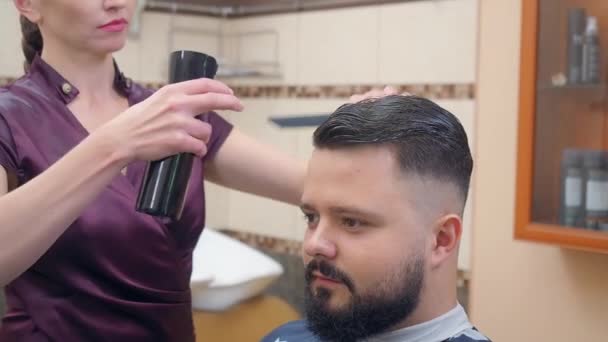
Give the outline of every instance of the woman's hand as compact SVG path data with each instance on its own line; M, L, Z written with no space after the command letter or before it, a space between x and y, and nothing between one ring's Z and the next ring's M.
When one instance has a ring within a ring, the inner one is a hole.
M129 161L134 159L145 160L157 160L178 153L188 152L201 156L205 155L207 151L207 143L210 137L212 128L209 124L196 118L199 114L219 110L228 110L239 111L243 110L243 105L228 86L218 81L209 79L199 79L168 85L160 89L147 99L133 106L122 113L93 133L108 141L116 144L116 151Z
M363 94L356 94L351 96L348 102L351 103L356 103L365 100L373 98L379 98L391 95L398 95L398 91L394 88L390 86L387 86L383 89L373 89ZM400 95L411 95L408 93L403 93Z

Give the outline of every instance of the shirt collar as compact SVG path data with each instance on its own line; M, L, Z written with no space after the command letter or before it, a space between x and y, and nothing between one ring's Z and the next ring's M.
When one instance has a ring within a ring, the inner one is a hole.
M29 69L29 74L31 75L40 74L49 87L54 90L58 98L66 104L68 104L74 100L79 94L79 90L70 82L66 79L56 70L48 64L38 55L36 55L33 60ZM132 81L121 72L115 60L113 60L114 70L114 87L118 93L126 97L127 97L131 94L132 86Z
M443 341L452 337L465 330L473 327L469 321L466 312L462 306L459 304L448 312L430 321L398 330L379 335L369 340L371 342L386 342L405 341L420 342Z

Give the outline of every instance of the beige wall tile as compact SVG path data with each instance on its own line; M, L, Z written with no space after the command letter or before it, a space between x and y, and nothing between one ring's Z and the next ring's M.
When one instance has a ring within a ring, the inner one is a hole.
M138 80L142 79L142 67L146 67L140 63L142 50L141 43L139 39L128 39L125 47L121 50L114 54L114 56L122 72L128 77L134 80Z
M475 111L476 109L474 101L466 100L443 100L436 103L454 114L461 122L467 134L469 142L469 146L475 162ZM463 220L463 231L461 239L461 244L459 256L459 269L464 270L470 270L471 264L471 250L473 227L472 216L472 208L474 207L475 197L474 199L475 174L473 174L468 198L465 209Z
M0 1L0 42L2 42L2 47L0 50L0 75L15 77L23 74L23 65L24 59L20 43L22 39L18 17L18 13L15 8L12 1Z
M239 59L243 63L258 62L278 62L279 77L247 78L234 78L229 81L234 84L292 84L297 82L297 58L298 48L297 40L298 18L296 14L286 14L231 20L225 22L226 31L227 58L234 63ZM269 74L277 70L275 68L261 68L261 70Z
M206 221L205 223L206 227L217 228L215 229L229 227L230 209L230 192L225 188L207 181L205 183Z
M417 1L399 4L381 6L380 15L379 71L381 83L467 83L475 81L477 30L477 0L453 0L451 1Z
M192 50L202 52L217 57L220 51L219 38L221 33L220 29L221 27L219 19L207 17L185 16L181 15L170 18L169 23L169 45L167 48L169 52L182 49L187 50Z
M168 52L168 40L169 16L158 13L146 13L142 18L142 28L143 32L140 38L140 49L139 61L141 70L140 77L140 81L153 82L164 82L167 80Z
M437 100L436 103L440 106L449 111L453 114L459 119L467 134L470 148L473 154L475 150L475 141L476 143L475 134L476 134L475 127L475 116L476 104L474 100Z
M242 61L271 61L275 58L276 33L278 37L278 56L281 78L232 79L232 83L281 84L411 83L427 83L472 82L475 77L475 51L477 20L476 0L453 0L441 2L411 2L399 4L269 16L223 21L219 19L147 12L142 15L141 36L136 39L129 39L127 47L115 55L124 71L134 79L150 82L164 82L167 77L167 63L170 50L182 48L198 50L217 56L222 54L221 47L226 48L226 57L234 57L236 40L224 39L221 46L218 36L221 32L229 34L265 31L269 34L243 38L238 45ZM22 58L18 53L20 36L16 12L10 2L3 3L3 28L0 32L6 45L14 47L0 51L0 72L5 75L20 75ZM178 31L170 36L171 21Z
M229 216L226 220L231 228L289 239L294 239L294 221L293 208L285 204L236 191L229 190ZM272 101L258 100L244 100L245 112L231 114L231 122L239 129L245 133L290 155L295 155L295 138L285 133L270 123L268 119L274 112L274 105Z
M312 141L313 131L314 133L315 128L300 128L295 130L293 134L296 136L297 146L297 152L298 156L304 159L308 160L313 152L314 148ZM303 214L299 208L294 209L295 221L295 225L294 227L296 236L294 237L298 241L302 241L304 237L304 234L307 228L307 225Z
M375 6L357 8L305 13L300 14L300 21L298 33L298 81L302 84L334 84L357 83L376 83L378 79L378 57L379 9Z
M140 75L139 80L147 82L166 82L168 75L168 61L170 52L179 49L189 49L208 53L213 55L217 53L217 40L215 36L219 31L220 23L218 19L203 17L184 16L180 15L172 16L160 13L145 13L142 17L142 34L136 43L139 47L139 55Z

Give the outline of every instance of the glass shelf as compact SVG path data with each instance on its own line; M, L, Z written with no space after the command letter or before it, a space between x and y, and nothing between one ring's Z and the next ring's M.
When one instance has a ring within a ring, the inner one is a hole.
M608 253L608 153L601 153L608 151L608 14L605 0L524 0L523 4L524 14L521 54L517 198L515 238L546 243L567 247ZM600 82L566 84L567 74L576 75L589 70L598 70L593 62L599 60ZM599 24L598 44L588 36L581 40L587 31L583 26L593 24L593 16ZM588 52L600 46L598 55L587 55Z
M604 83L597 84L577 84L555 85L548 85L544 84L538 86L537 90L540 91L591 91L600 93L604 93L608 92L608 86Z

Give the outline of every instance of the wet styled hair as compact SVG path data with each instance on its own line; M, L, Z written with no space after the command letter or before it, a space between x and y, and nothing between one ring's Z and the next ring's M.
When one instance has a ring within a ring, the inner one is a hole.
M386 146L393 149L401 171L448 182L456 186L464 203L467 197L473 165L473 161L466 133L457 117L430 100L416 96L393 95L341 106L322 124L315 130L313 139L315 147L334 149L371 145Z

